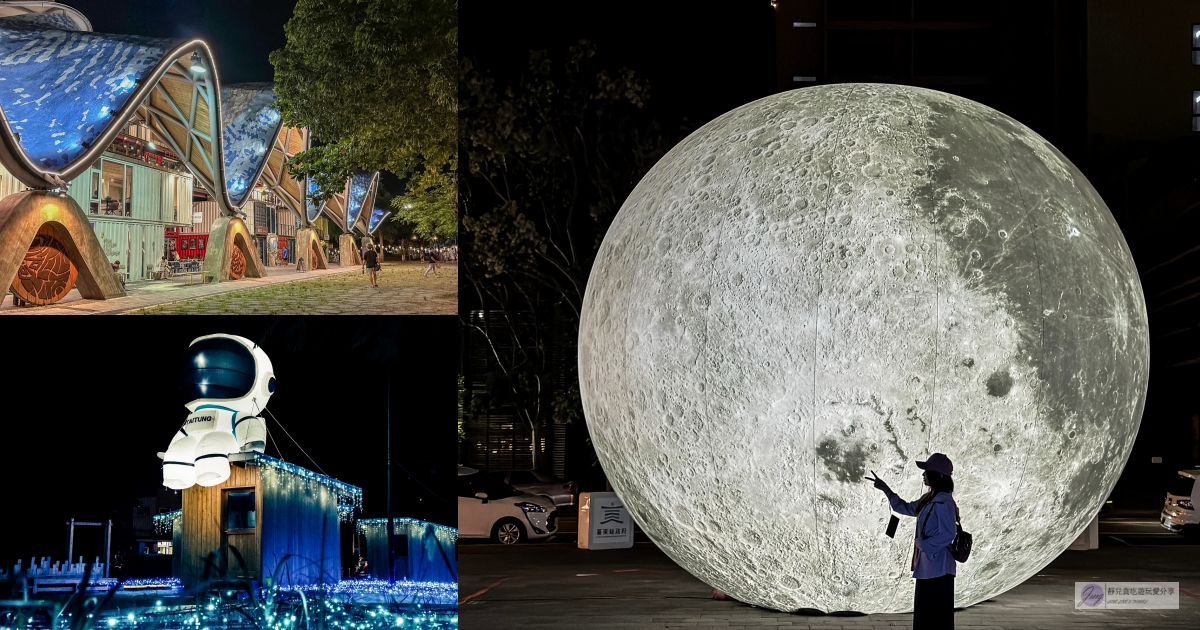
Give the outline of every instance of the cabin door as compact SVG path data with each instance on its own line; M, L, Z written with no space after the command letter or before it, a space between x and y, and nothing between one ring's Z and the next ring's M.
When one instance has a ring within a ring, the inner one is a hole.
M258 541L257 494L254 487L223 489L222 545L225 555L224 561L227 568L226 577L232 579L259 579L260 564Z

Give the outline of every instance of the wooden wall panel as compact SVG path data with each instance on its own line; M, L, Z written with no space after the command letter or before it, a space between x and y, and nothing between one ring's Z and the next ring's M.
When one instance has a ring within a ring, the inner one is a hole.
M253 488L256 492L256 530L252 544L238 543L238 547L247 563L250 578L258 580L261 576L261 556L258 552L261 546L264 517L260 470L258 466L231 465L231 477L220 485L211 487L193 486L183 491L182 534L179 551L181 575L185 588L199 584L202 579L207 558L211 553L219 551L223 543L223 510L222 502L223 490L234 488ZM230 560L230 572L234 570L235 564ZM218 577L210 573L210 578Z

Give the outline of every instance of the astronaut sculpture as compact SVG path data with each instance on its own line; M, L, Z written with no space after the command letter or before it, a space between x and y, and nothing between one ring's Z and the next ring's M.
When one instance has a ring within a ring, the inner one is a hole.
M264 452L267 426L260 416L276 387L271 361L263 350L247 339L235 335L217 334L197 338L190 344L181 384L190 402L185 404L190 413L171 441L167 451L158 454L163 460L163 483L167 488L182 489L195 485L216 486L230 477L229 455L241 452Z

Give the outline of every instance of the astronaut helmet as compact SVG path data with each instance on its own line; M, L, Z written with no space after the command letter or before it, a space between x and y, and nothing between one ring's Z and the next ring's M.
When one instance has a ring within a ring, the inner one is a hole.
M185 359L180 385L189 411L195 412L201 405L214 405L234 410L241 414L257 415L264 409L276 386L272 364L266 353L250 340L239 336L224 334L214 334L200 337L192 341Z

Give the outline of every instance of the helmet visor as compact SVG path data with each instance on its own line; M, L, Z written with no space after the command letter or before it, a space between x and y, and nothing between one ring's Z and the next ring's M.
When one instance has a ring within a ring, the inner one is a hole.
M215 399L235 399L245 396L253 387L255 376L255 361L250 351L237 341L217 337L203 340L192 345L186 355L180 386L186 402L202 398Z

